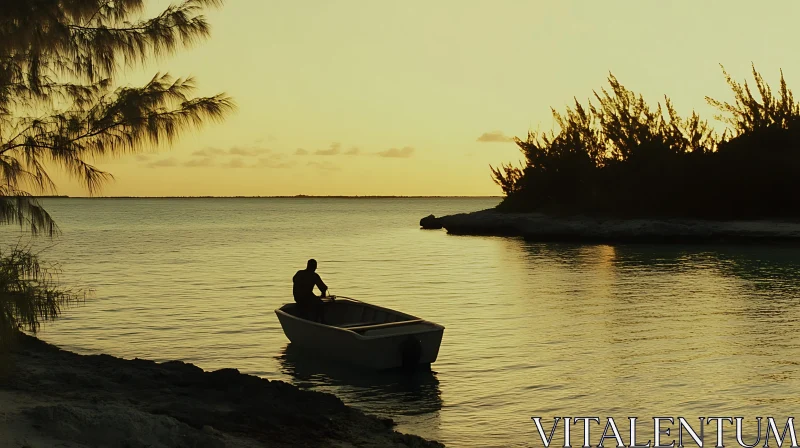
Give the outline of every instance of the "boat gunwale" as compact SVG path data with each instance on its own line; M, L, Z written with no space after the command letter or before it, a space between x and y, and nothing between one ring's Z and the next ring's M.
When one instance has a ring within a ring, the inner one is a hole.
M336 301L345 301L356 304L360 304L385 311L411 317L409 320L415 320L417 324L427 324L433 327L429 330L417 331L413 333L387 334L367 336L347 328L343 328L312 321L295 316L281 309L288 305L292 305L292 303L285 304L275 310L275 314L283 315L304 324L308 324L328 329L336 330L348 333L360 340L368 340L395 337L402 335L410 335L444 330L445 326L418 317L387 308L350 299L336 299ZM405 322L403 321L395 321L398 322ZM361 327L362 331L365 329Z

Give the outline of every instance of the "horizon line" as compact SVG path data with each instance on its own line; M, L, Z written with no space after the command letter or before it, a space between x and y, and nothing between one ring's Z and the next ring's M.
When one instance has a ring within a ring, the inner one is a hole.
M52 198L89 199L202 199L215 198L224 199L273 198L345 198L349 199L392 198L503 198L503 196L488 195L484 196L472 195L262 195L254 195L250 196L244 195L219 196L209 195L185 196L80 196L58 195L31 196L40 199Z

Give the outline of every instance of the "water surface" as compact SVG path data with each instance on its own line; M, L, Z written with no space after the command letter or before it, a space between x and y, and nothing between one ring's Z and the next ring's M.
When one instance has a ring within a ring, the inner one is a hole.
M235 367L244 372L336 394L347 403L400 422L398 429L442 441L451 446L542 446L530 416L580 415L625 417L736 415L747 417L793 415L800 386L800 339L793 337L800 328L800 248L769 246L695 246L536 244L508 238L450 236L442 231L419 230L420 217L494 207L499 199L305 199L50 199L43 201L65 233L42 255L63 265L65 282L93 287L96 296L43 330L42 338L77 352L166 360L181 359L208 369ZM434 371L409 377L393 374L370 374L314 359L288 345L273 310L291 299L291 277L311 257L319 260L319 272L334 294L349 296L407 312L442 324L447 328Z

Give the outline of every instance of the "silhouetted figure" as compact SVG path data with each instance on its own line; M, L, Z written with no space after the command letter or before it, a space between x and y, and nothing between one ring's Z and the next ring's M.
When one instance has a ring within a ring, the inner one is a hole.
M323 303L320 297L325 297L328 288L327 287L316 272L317 264L315 259L308 260L306 269L297 271L293 278L293 292L294 298L305 318L309 320L322 322L323 312ZM313 291L314 286L317 286L321 293L321 296L316 296Z

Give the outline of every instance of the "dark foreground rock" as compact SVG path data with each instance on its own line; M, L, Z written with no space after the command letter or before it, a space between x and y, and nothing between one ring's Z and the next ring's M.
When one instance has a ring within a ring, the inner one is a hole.
M59 349L35 338L23 335L16 351L2 360L7 365L0 383L0 446L36 446L179 447L442 447L439 443L392 431L392 421L370 416L345 405L333 395L302 390L281 381L272 381L240 373L235 368L206 372L196 366L180 362L157 363L145 360L125 360L106 355L80 355Z
M598 242L704 243L727 242L758 243L763 242L800 242L800 222L765 221L716 221L677 219L607 219L591 217L554 217L538 213L502 213L492 209L437 218L431 215L423 219L425 228L445 228L450 234L463 235L488 235L522 237L530 241Z

